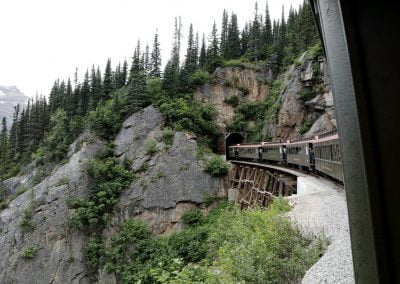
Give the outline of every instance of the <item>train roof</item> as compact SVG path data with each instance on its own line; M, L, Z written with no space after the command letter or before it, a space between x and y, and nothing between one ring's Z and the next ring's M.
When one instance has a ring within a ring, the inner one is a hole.
M231 145L227 147L251 148L263 147L274 146L286 146L297 145L313 143L318 143L330 141L339 139L339 135L336 133L332 133L334 134L328 133L331 135L322 134L324 135L316 136L311 138L307 138L295 141L281 142L270 142L250 143L246 143Z

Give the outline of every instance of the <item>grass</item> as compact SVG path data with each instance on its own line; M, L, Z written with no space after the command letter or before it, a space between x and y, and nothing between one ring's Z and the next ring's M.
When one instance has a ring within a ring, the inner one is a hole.
M146 141L146 154L151 156L155 154L157 151L157 143L155 139L150 139Z
M36 256L39 249L37 246L33 245L30 245L28 246L22 250L21 254L22 258L27 259L32 259Z

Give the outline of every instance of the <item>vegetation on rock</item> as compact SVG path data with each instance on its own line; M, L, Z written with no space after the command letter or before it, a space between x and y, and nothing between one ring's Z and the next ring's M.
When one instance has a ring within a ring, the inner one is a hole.
M115 234L111 237L110 241L104 242L97 238L91 240L86 252L86 257L93 270L103 266L107 271L116 273L119 280L124 283L132 282L151 283L265 283L285 283L298 281L309 267L318 260L326 245L326 240L313 237L305 237L296 229L292 225L284 215L290 208L284 199L276 199L269 210L254 210L242 211L232 204L225 202L220 203L205 217L198 211L190 211L183 216L185 227L182 231L165 237L152 235L145 224L140 221L133 219L127 220Z

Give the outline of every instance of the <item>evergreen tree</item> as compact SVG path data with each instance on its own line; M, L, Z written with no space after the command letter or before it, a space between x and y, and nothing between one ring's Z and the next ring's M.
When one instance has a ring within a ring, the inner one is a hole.
M90 87L89 78L89 74L88 70L87 70L84 76L84 80L82 86L80 94L79 107L79 111L82 116L86 114L89 106L89 102L91 90Z
M227 54L227 50L228 32L228 14L226 10L224 9L222 18L221 37L220 49L221 51L221 57L226 59Z
M255 61L259 60L261 56L261 28L258 11L258 5L256 1L255 8L255 14L254 19L252 23L249 35L247 54L250 60Z
M106 67L104 75L103 86L103 100L110 98L111 94L114 90L113 81L113 77L111 64L111 60L110 57L107 61Z
M154 37L153 47L150 60L150 64L151 68L150 73L150 77L156 78L160 78L161 76L161 55L160 44L158 40L158 33L156 33Z
M220 59L220 52L218 34L217 26L215 22L214 20L214 22L211 33L209 39L209 45L207 51L207 64L210 69L210 71L213 71L217 66Z
M226 59L230 59L239 58L241 54L241 49L240 36L238 27L237 16L236 14L232 13L228 29L228 33L227 44L225 53L225 57Z
M150 75L149 74L151 70L151 66L150 59L149 47L147 43L145 50L144 55L143 53L144 58L143 62L144 66L144 70L146 75Z
M206 47L205 36L203 32L202 40L201 49L200 47L199 62L199 66L200 68L204 68L206 64L207 60L206 53Z
M170 60L167 62L164 73L162 84L163 89L170 95L176 94L178 92L179 84L180 60L181 33L182 32L181 17L175 19L175 26L171 56Z
M263 39L263 53L264 59L269 57L272 51L273 38L272 31L272 25L269 10L268 1L266 2L265 17L265 22L262 33Z
M4 116L2 120L2 124L0 135L0 162L1 160L0 167L0 177L4 175L7 171L8 157L8 137L7 120Z
M137 46L135 50L132 64L130 74L128 89L127 101L128 105L126 110L130 113L136 112L136 111L149 104L149 99L147 94L146 85L146 76L145 71L140 59L140 42L139 40Z

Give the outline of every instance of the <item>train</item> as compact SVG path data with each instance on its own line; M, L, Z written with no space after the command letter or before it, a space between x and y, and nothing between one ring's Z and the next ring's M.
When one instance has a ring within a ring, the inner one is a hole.
M253 161L253 162L274 164L279 165L296 168L312 172L322 176L326 176L343 183L343 173L340 153L339 138L337 132L329 132L324 134L295 141L277 142L246 143L230 145L227 148L227 159L232 160Z

